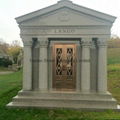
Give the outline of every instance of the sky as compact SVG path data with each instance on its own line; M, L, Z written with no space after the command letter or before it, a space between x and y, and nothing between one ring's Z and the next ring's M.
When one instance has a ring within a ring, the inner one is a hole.
M15 20L16 17L32 12L57 3L58 0L0 0L0 40L3 40L8 43L12 43L12 41L17 40L19 40L22 45L22 42L19 35L20 33L19 27L18 26ZM86 7L99 11L105 13L112 15L116 17L118 17L117 18L111 30L112 34L120 37L120 0L71 0L73 3Z

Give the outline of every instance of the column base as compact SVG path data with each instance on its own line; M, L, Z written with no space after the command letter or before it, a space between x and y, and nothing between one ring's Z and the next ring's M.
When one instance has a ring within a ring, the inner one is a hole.
M44 89L40 90L39 88L39 93L48 93L48 90Z
M90 91L86 91L84 90L79 92L82 94L91 94L91 92Z

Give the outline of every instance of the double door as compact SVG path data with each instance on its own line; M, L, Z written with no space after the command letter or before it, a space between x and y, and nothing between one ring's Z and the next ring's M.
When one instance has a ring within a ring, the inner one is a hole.
M54 44L53 49L53 72L52 70L53 74L53 89L58 90L75 90L76 86L76 45L74 44Z

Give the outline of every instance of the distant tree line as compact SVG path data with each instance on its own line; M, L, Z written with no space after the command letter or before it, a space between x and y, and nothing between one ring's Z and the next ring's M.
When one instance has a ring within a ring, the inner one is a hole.
M10 65L14 64L18 64L18 62L19 56L22 51L22 46L21 48L20 44L18 40L15 40L11 43L13 44L9 44L5 42L0 40L0 66L4 67L8 67Z
M108 48L120 48L120 37L116 36L112 36L114 37L111 37L110 41L109 39L108 42Z

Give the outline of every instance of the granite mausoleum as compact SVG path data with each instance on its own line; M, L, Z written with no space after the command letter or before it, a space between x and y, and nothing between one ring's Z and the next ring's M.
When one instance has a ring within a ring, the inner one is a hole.
M113 16L109 15L87 8L74 4L68 0L61 0L56 4L48 7L16 18L16 20L19 25L21 38L24 44L24 55L23 78L23 85L22 89L17 96L13 98L12 102L8 104L8 106L15 107L22 107L63 108L88 109L117 109L117 102L107 90L107 41L110 37L111 32L110 31L112 25L116 18Z

